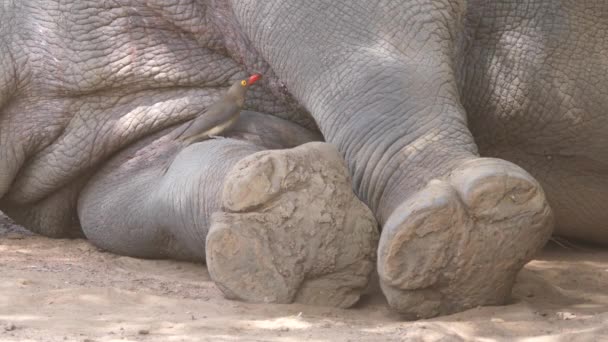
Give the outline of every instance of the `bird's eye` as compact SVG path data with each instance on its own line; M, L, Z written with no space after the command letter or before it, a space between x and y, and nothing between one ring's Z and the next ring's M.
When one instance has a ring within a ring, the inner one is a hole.
M242 86L246 86L247 85L247 81L246 80L242 80L241 83Z

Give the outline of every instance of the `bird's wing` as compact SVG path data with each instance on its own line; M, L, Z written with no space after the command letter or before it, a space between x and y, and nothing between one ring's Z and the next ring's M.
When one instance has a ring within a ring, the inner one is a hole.
M213 128L218 127L230 121L234 116L238 114L240 110L236 104L232 104L227 102L222 101L209 108L190 122L190 124L175 138L183 141L198 135L204 134Z

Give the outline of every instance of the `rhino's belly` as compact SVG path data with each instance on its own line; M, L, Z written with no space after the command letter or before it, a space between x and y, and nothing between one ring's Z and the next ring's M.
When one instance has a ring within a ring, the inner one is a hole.
M608 49L608 37L598 32L608 32L608 21L602 19L600 15L608 10L608 3L596 2L592 5L582 2L572 2L567 6L561 3L525 1L506 3L498 9L494 6L480 6L471 15L471 20L477 24L472 31L472 40L464 60L464 68L462 74L462 98L469 117L470 128L482 150L503 149L517 149L530 154L549 156L578 157L601 163L608 163L608 62L605 56ZM595 10L590 11L590 6L596 6Z

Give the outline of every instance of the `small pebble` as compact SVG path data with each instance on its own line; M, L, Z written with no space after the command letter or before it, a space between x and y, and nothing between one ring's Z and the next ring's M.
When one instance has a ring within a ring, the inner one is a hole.
M138 331L138 334L143 335L147 335L149 334L149 330L143 329L142 329Z
M3 329L8 332L8 331L12 331L16 330L17 327L13 324L12 323L8 325Z
M563 320L570 320L576 318L576 315L572 313L568 312L557 312L556 314L558 318L562 319Z

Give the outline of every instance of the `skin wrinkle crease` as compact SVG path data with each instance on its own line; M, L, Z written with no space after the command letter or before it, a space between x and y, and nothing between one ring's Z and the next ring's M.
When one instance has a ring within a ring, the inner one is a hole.
M88 143L91 149L96 148L96 152L92 152L83 154L83 156L96 156L98 155L97 151L100 151L99 148L103 148L104 145L97 144L95 141L96 141L96 136L98 135L93 135L93 141ZM89 120L77 121L78 124L84 124L86 128L87 123L97 124L98 120L97 120L91 119L93 120ZM97 128L93 127L89 127L88 131L93 132L97 132L98 130ZM155 121L148 121L147 126L151 125ZM131 136L132 141L134 139L133 134L129 134L124 136ZM111 128L111 126L106 125L104 126L107 130ZM132 105L131 103L127 102L128 105ZM110 151L106 151L105 153L110 153ZM97 118L97 116L95 116L91 118ZM88 164L91 164L91 161L89 161ZM66 179L67 175L63 177ZM70 136L66 135L66 138ZM158 113L162 116L160 112ZM166 121L166 119L162 121ZM119 140L116 142L120 142ZM159 104L154 104L157 105ZM155 107L150 107L153 108ZM106 136L108 135L103 135Z
M394 153L393 155L386 156L388 155L383 155L382 157L385 161L394 157ZM373 175L378 171L377 168L372 168L371 173L372 171L372 178L377 178ZM368 183L367 192L364 192L369 194L370 189L371 183ZM376 162L372 162L368 165L369 168L370 164L375 166ZM412 142L407 142L404 144L412 144ZM379 161L379 164L382 165L382 161ZM382 169L381 172L385 172L385 169ZM376 149L380 148L380 146L377 146ZM381 195L382 195L384 191L381 191ZM399 152L397 151L396 150L395 154ZM372 198L376 198L375 195L374 197L370 197ZM390 147L393 144L389 144ZM373 152L372 155L376 155ZM397 142L395 140L393 143ZM429 120L431 119L429 116ZM393 171L396 171L396 167L395 170ZM382 177L379 178L382 179ZM363 186L363 184L360 185ZM407 134L409 133L404 133Z

